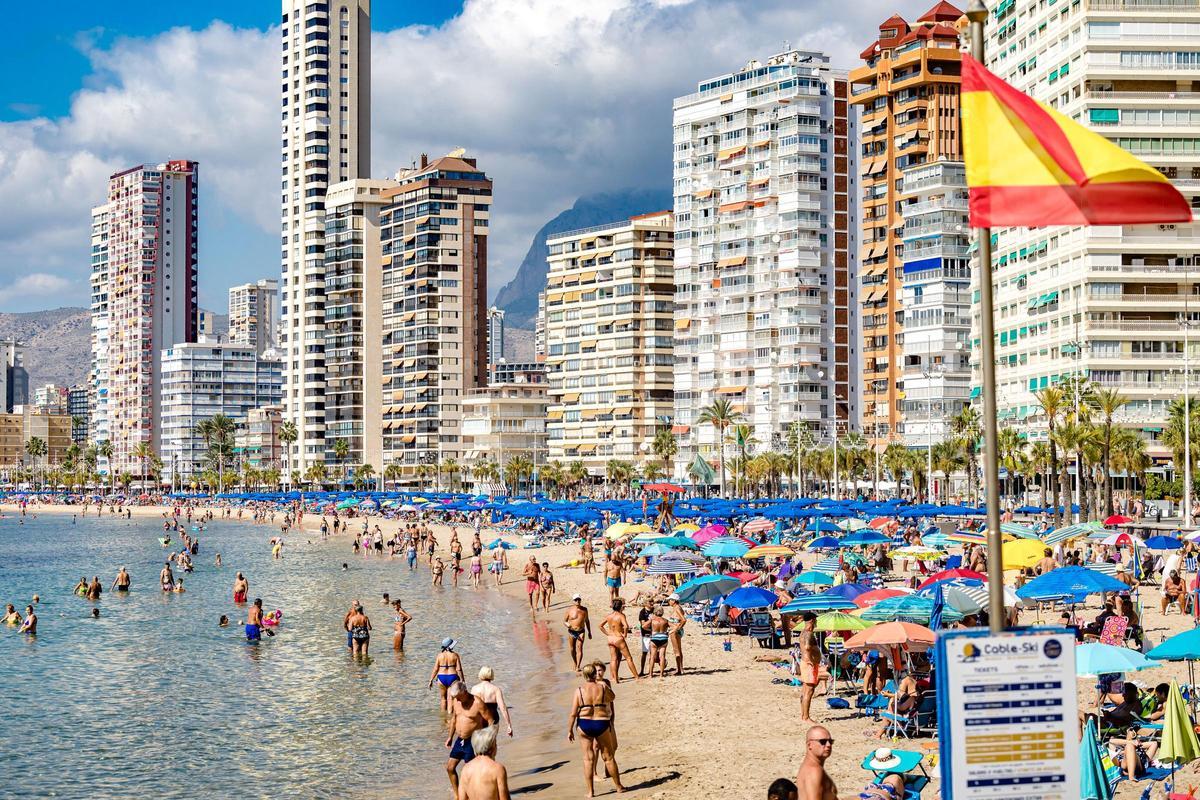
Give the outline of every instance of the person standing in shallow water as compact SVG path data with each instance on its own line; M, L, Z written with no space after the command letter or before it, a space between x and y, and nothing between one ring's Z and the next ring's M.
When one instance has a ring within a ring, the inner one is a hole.
M441 642L441 650L435 660L428 686L432 687L435 680L438 681L441 698L441 707L443 711L448 710L447 689L453 682L465 680L460 657L454 650L456 641L448 636Z

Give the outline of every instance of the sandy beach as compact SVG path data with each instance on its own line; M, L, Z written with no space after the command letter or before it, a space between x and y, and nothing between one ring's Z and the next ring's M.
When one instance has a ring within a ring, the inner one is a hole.
M685 675L635 681L624 678L616 688L618 759L631 798L766 797L766 787L777 777L794 778L803 754L806 726L799 723L800 689L774 680L788 675L768 660L786 661L785 650L765 650L745 637L732 637L732 651L724 650L725 635L712 635L690 621L684 639ZM571 689L553 689L547 698L542 687L528 685L520 675L497 675L497 682L512 695L516 739L501 742L500 759L507 765L513 790L530 797L583 797L581 747L566 740ZM602 573L584 574L582 568L569 565L579 557L578 545L558 545L526 550L520 538L504 535L513 545L502 591L525 598L520 570L530 554L551 564L557 587L551 611L531 613L533 640L541 655L552 654L568 685L576 685L563 631L563 613L577 592L590 610L595 638L585 642L585 659L609 660L607 646L597 627L610 607ZM859 766L868 753L882 746L926 752L933 783L923 796L933 798L938 784L937 739L926 737L895 742L873 738L879 724L848 710L830 710L822 696L813 702L813 718L831 730L836 743L826 767L842 797L854 797L871 776ZM1143 628L1150 646L1193 625L1190 617L1180 614L1161 615L1157 586L1142 588ZM561 709L561 725L547 731L521 728L521 703L548 703ZM1161 681L1187 681L1187 664L1175 663L1128 676L1140 684L1152 686ZM1091 679L1078 680L1080 709L1090 709L1094 698ZM1148 784L1121 782L1116 797L1136 798ZM1195 768L1184 768L1177 783L1181 789L1200 783ZM167 508L146 506L132 508L135 517L161 517ZM440 551L445 551L451 534L448 525L434 525ZM61 506L40 506L29 513L72 514L80 510ZM644 584L631 575L622 595L629 601ZM321 517L307 514L302 529L318 532ZM612 794L611 782L597 777L597 796ZM1088 621L1100 610L1094 598L1080 613ZM386 537L399 527L400 521L378 520ZM466 665L470 677L479 666L474 653ZM1024 611L1021 624L1035 624L1033 611ZM460 539L469 544L470 529L459 525ZM480 591L495 591L487 573ZM3 505L3 514L20 513L15 506ZM629 644L636 659L640 651L635 638ZM496 534L484 529L485 543ZM636 609L628 615L636 624ZM472 591L466 583L459 591Z

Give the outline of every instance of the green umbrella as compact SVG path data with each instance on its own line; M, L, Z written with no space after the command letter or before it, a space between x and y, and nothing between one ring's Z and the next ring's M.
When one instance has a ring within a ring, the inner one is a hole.
M857 631L872 627L873 623L852 615L840 612L828 612L817 617L815 629L819 631Z
M1172 680L1166 703L1161 744L1156 757L1162 762L1171 762L1173 771L1175 764L1188 763L1200 757L1200 743L1194 730L1192 721L1188 715L1177 681Z

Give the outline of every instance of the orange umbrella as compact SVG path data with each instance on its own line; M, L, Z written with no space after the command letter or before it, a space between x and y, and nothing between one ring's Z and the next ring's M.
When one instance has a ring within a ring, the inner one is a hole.
M895 621L881 624L857 633L845 642L844 646L847 650L879 648L900 648L920 652L928 649L934 645L935 635L931 629L914 623Z
M868 523L869 527L878 530L887 527L891 521L891 519L886 517L876 517Z

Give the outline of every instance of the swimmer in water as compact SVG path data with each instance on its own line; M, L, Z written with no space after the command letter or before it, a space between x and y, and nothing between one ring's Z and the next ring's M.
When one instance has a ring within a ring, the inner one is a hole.
M237 604L245 603L248 596L248 581L239 570L236 575L235 581L233 585L233 602Z
M223 628L228 626L230 624L229 619L227 615L221 615L219 619L218 625Z
M25 618L21 624L19 631L31 635L36 635L37 631L37 617L31 604L26 609L26 614Z
M218 552L215 557L215 567L222 567L222 558L220 553Z
M110 588L120 592L128 592L131 584L131 578L123 565L116 576Z
M448 710L447 688L455 682L463 680L463 669L459 655L453 650L457 643L454 639L447 637L441 642L441 650L436 658L428 686L432 688L434 681L438 680L441 699L441 707L443 711Z
M392 604L394 611L394 622L393 651L398 652L403 651L405 635L405 628L408 623L412 621L413 617L401 607L401 601L397 599Z
M99 618L100 614L100 609L97 607L93 607L91 610L91 618L95 619Z
M250 607L248 611L247 621L244 628L247 641L254 642L260 641L263 627L262 623L263 619L262 602L261 598L256 598L254 602Z
M6 609L4 620L5 625L14 626L20 625L23 619L20 613L16 610L14 604L8 603Z

